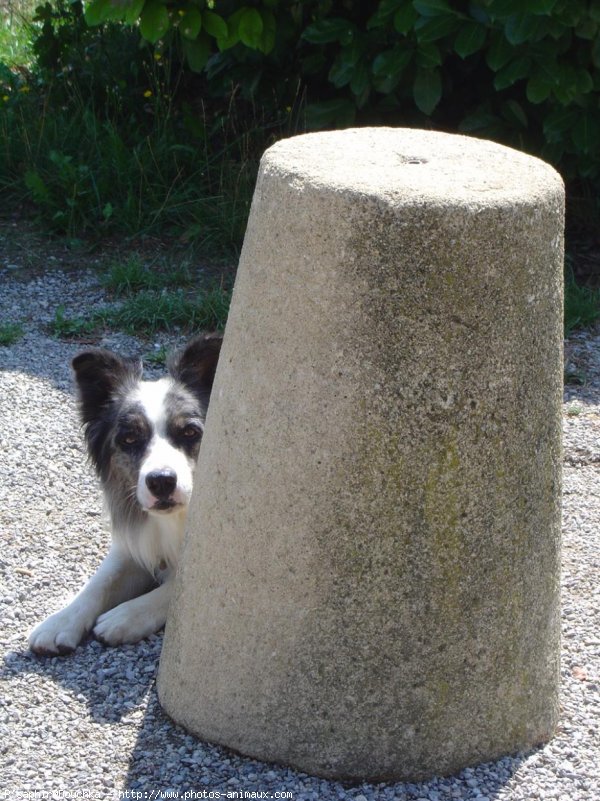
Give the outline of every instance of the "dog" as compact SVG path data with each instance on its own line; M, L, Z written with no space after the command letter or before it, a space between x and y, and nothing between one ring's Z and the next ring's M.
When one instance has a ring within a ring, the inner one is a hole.
M165 624L192 488L193 476L221 345L221 336L210 334L196 337L168 362L168 376L155 381L142 381L142 362L135 359L124 359L105 349L82 352L71 361L79 394L79 407L89 457L100 479L112 529L112 545L101 566L70 604L38 625L29 636L29 648L40 656L71 653L91 631L98 640L109 646L136 642L161 629Z

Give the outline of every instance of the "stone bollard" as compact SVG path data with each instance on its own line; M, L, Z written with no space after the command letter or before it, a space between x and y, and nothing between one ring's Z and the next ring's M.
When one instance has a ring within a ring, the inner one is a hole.
M160 700L171 717L199 736L260 759L285 763L312 774L350 780L422 779L542 743L552 735L558 713L562 337L563 186L557 172L539 160L487 141L424 131L378 128L311 134L278 142L263 155L202 445L176 593L167 625L158 683Z

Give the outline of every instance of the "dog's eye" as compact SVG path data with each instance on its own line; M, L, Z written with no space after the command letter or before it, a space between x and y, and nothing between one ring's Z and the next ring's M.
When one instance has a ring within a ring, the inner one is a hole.
M183 428L181 432L183 437L188 440L192 440L196 439L200 437L202 433L201 429L197 425L189 424Z
M123 448L132 447L138 444L140 440L140 436L133 432L126 432L121 433L118 438L118 442Z

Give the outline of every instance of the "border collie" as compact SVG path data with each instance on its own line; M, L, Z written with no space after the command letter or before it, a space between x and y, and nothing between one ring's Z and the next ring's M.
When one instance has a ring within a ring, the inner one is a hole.
M219 335L203 335L192 340L168 365L169 376L156 381L142 381L142 361L123 358L101 349L80 353L72 362L79 394L80 410L89 456L100 479L112 525L112 547L93 577L68 606L45 620L31 632L29 643L32 652L45 655L71 653L92 629L96 638L108 645L135 642L161 629L165 623L192 487L193 475L221 344Z

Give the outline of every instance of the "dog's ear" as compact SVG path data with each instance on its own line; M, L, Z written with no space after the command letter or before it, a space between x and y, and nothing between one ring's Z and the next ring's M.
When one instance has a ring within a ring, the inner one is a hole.
M218 334L206 334L193 338L183 350L170 361L168 367L170 375L188 387L201 402L207 406L209 400L217 365L222 341L222 336Z
M81 414L84 424L88 424L95 420L109 402L119 387L123 384L141 379L142 373L142 365L139 359L123 359L107 350L99 349L81 353L74 357L72 364L79 391Z

